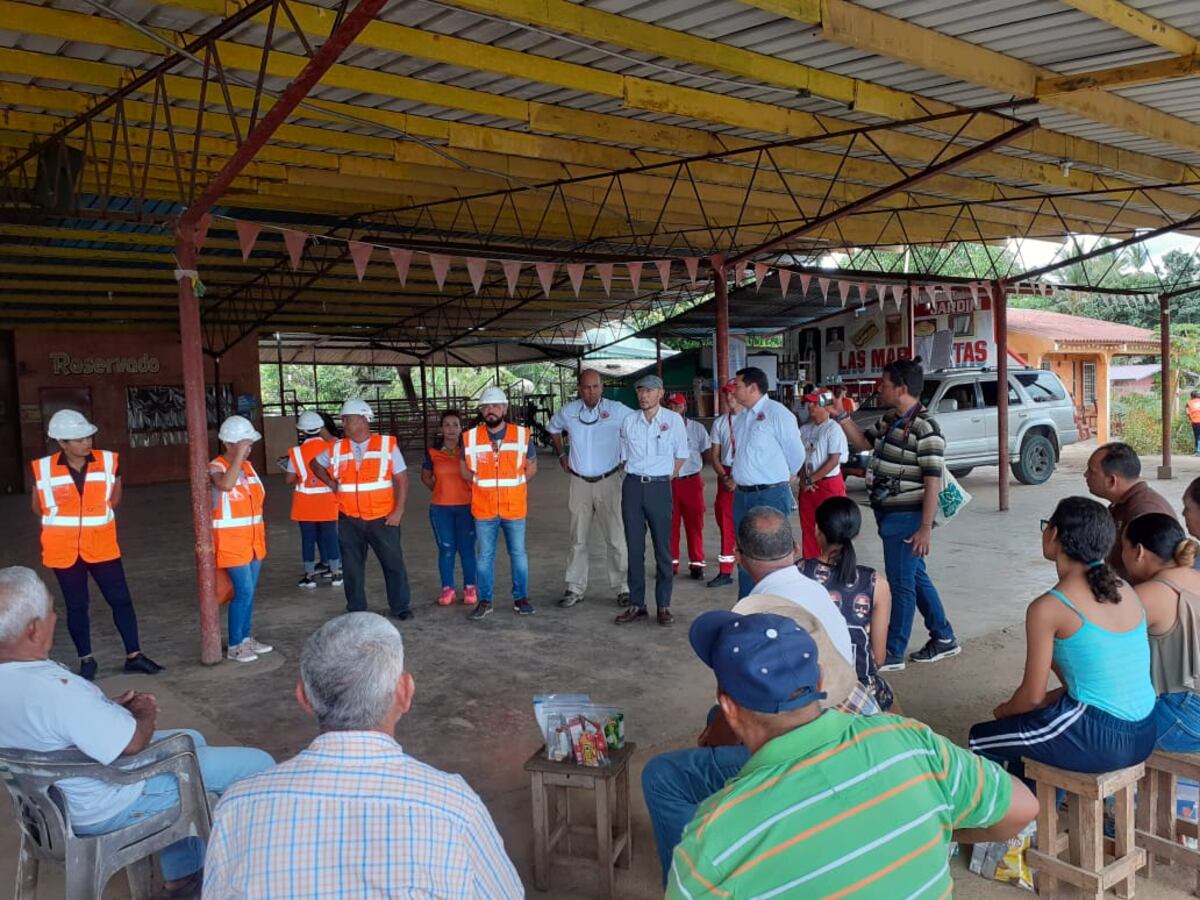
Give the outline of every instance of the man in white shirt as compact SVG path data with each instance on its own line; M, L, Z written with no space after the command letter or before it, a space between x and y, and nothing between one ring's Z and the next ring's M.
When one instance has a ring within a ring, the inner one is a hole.
M812 393L801 398L809 412L808 422L800 426L801 439L804 445L806 457L799 488L798 500L802 537L802 551L805 559L817 557L820 551L816 535L816 511L825 500L831 497L847 495L841 468L848 456L848 445L845 433L831 415L835 401L832 393Z
M640 412L626 418L620 432L621 457L625 467L625 476L622 485L622 515L629 560L628 582L631 603L615 620L617 624L628 624L648 616L645 604L645 534L649 530L654 550L656 567L655 598L659 626L670 626L674 620L670 607L673 580L669 542L672 504L671 482L689 456L686 433L681 416L660 406L664 392L661 377L647 374L636 383Z
M733 422L733 439L737 447L732 468L735 490L733 514L736 528L749 509L760 506L774 507L786 517L792 509L791 479L798 476L804 466L805 454L795 415L783 405L767 397L768 381L765 373L757 367L747 367L736 372L735 396L745 411ZM739 569L739 599L749 593L754 583L744 569Z
M57 619L45 586L32 570L24 567L0 568L0 746L36 752L50 752L74 749L106 766L143 751L152 741L174 733L154 731L158 708L153 694L129 691L110 701L97 686L49 659ZM65 798L68 827L77 835L105 834L178 806L179 794L175 775L163 774L134 784L116 785L89 778L67 778L56 783ZM219 794L236 781L275 765L268 753L252 748L209 748L200 734L189 731L195 743L205 789ZM169 897L195 897L200 889L205 844L197 838L187 838L162 850L159 861Z
M708 432L700 423L686 417L686 399L682 393L674 393L667 398L667 407L681 416L684 421L689 453L675 480L671 483L673 501L671 547L673 573L678 575L680 560L680 526L682 522L686 534L690 577L697 580L702 579L706 563L703 539L703 528L705 511L703 471L703 456L712 445Z
M720 389L721 414L714 419L710 434L709 461L717 475L717 493L714 505L714 515L720 532L719 573L706 584L710 588L720 587L732 584L732 575L736 559L734 553L736 534L733 516L733 503L735 488L732 472L736 446L732 434L733 422L741 410L734 393L736 382L731 380Z
M565 577L565 592L558 605L569 608L584 599L589 573L589 539L593 520L598 521L607 547L610 583L620 606L628 605L629 595L627 581L628 560L621 513L620 426L634 411L625 405L602 397L603 387L600 374L595 369L584 369L578 376L578 399L567 404L552 416L548 429L561 466L570 476L569 499L571 540ZM569 454L563 447L563 434L569 439Z

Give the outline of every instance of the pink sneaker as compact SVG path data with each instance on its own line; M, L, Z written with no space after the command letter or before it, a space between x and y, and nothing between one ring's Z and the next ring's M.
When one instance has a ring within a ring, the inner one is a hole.
M446 606L452 605L455 601L456 597L456 593L454 587L444 587L437 601L439 605Z
M473 606L477 604L478 600L476 587L472 585L469 585L464 587L463 605Z

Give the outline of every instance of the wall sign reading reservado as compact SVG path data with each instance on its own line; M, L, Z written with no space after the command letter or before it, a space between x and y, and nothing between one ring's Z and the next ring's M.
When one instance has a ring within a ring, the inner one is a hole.
M134 374L153 374L160 372L160 363L158 358L145 353L138 357L75 357L63 352L51 352L49 356L52 367L52 374L58 376L66 375L117 374L121 373Z

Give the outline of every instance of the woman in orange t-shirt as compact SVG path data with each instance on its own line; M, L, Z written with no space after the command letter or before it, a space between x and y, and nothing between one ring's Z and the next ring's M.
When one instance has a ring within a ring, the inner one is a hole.
M1200 456L1200 390L1192 390L1190 399L1187 405L1187 415L1192 426L1195 446L1195 455Z
M462 477L460 464L462 456L462 421L458 411L448 410L442 413L440 439L427 449L422 467L421 480L431 490L430 519L439 554L439 566L442 588L438 601L440 605L452 605L456 599L455 582L455 554L461 558L464 583L463 604L473 605L477 602L475 544L475 521L471 511L471 484Z

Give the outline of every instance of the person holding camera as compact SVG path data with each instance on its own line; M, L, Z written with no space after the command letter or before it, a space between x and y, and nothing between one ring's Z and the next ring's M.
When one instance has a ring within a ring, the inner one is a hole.
M899 359L884 366L879 384L879 401L891 411L863 432L844 411L836 418L854 449L873 451L866 474L869 498L883 543L886 575L892 595L892 612L889 623L886 659L878 671L897 671L905 668L905 657L916 609L920 611L931 638L907 659L924 664L953 656L961 652L937 591L926 570L925 559L931 548L931 535L943 473L945 442L938 426L919 401L925 375L918 359Z

